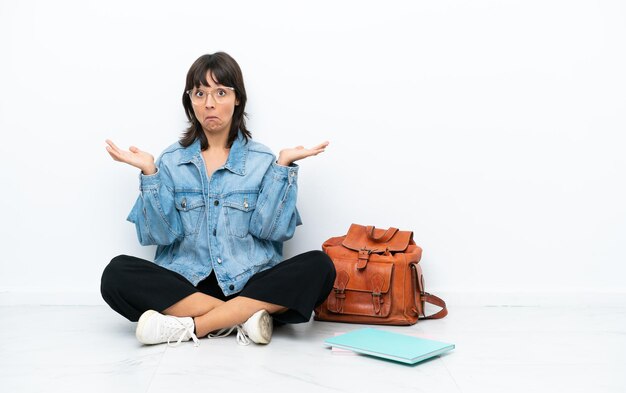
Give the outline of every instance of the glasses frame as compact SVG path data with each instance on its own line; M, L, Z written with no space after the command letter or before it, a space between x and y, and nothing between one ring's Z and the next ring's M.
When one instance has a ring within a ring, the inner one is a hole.
M218 86L214 88L213 88L208 91L202 90L200 90L208 94L207 95L206 97L205 96L203 102L194 105L199 105L203 103L206 104L208 98L207 97L211 96L216 103L221 103L221 99L219 102L214 95L214 92L218 89L227 89L232 91L235 92L235 88L234 87L226 86ZM192 88L194 89L187 90L186 93L189 97L192 104L194 104L194 99L192 95L193 91L197 88Z

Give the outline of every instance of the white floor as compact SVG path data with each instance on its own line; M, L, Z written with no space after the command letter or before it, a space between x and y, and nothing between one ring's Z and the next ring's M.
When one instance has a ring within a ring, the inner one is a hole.
M626 392L626 306L598 307L451 307L449 317L436 321L422 321L411 327L383 327L389 330L456 343L456 349L446 355L411 366L359 355L331 353L321 342L326 338L361 326L318 322L277 328L269 346L238 346L234 336L221 339L203 340L197 349L190 341L172 349L165 345L141 346L134 338L134 324L127 322L105 306L0 306L0 393L23 392L230 392L493 392Z

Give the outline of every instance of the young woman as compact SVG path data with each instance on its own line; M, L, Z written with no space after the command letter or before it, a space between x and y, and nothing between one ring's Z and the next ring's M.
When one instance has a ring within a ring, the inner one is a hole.
M101 290L104 300L116 311L131 321L137 321L136 336L144 344L180 342L205 336L224 336L236 329L238 342L265 344L271 340L273 319L280 323L299 323L308 321L315 306L322 303L332 288L335 272L332 262L322 251L312 251L282 261L282 243L291 238L301 221L296 206L298 167L294 162L324 152L328 141L310 149L299 147L281 150L277 159L267 147L252 140L245 123L245 106L247 99L241 71L235 60L226 53L219 52L199 57L189 69L182 100L190 125L180 140L165 150L155 163L152 155L133 146L125 152L108 139L106 149L113 159L140 168L140 194L127 219L135 224L141 245L158 245L154 262L124 255L114 257L102 273Z

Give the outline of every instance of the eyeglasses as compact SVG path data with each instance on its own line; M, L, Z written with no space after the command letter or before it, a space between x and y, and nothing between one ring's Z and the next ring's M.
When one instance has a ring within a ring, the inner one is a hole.
M218 87L211 89L202 89L194 88L185 92L190 96L191 102L195 105L200 105L205 104L208 96L210 95L216 103L221 103L226 102L235 95L235 88L231 87L224 86L222 87Z

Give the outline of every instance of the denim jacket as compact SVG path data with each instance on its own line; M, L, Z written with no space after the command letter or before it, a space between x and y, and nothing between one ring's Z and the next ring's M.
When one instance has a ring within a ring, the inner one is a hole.
M232 144L227 162L208 178L198 139L186 149L177 142L165 150L156 162L157 172L148 176L140 174L140 194L127 219L135 224L139 241L143 245L157 245L155 263L182 275L195 286L214 270L218 282L225 296L240 292L251 276L276 265L282 260L282 242L291 238L301 221L296 206L298 165L288 167L277 165L275 156L266 146L251 140L245 141L241 135Z

